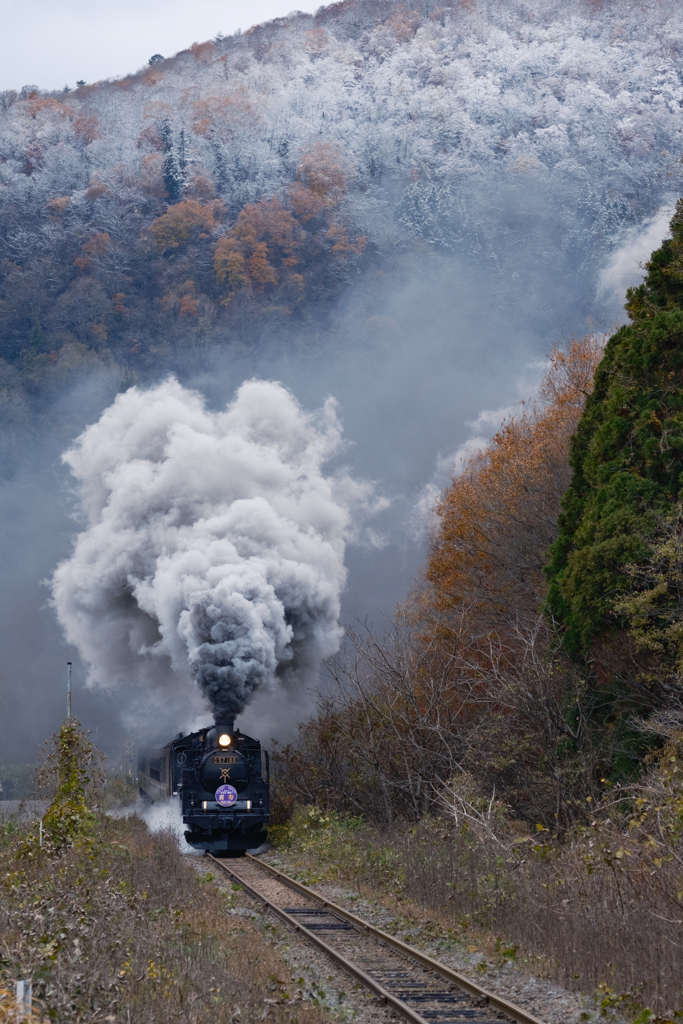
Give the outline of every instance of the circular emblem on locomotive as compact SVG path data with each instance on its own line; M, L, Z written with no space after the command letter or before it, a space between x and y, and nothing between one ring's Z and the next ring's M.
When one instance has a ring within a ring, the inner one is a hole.
M231 807L235 802L237 798L237 792L233 786L225 784L218 787L215 794L216 801L223 807Z

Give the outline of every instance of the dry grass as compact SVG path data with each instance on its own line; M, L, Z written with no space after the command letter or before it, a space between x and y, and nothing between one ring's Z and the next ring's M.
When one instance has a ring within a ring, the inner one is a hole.
M683 876L680 846L683 827L683 795L677 759L670 774L660 772L641 786L641 796L629 800L637 809L629 817L613 805L598 810L592 824L560 843L540 828L533 836L509 829L494 831L448 818L423 820L418 826L376 829L355 818L345 818L332 812L298 810L289 826L280 826L274 837L291 853L303 879L310 882L343 877L360 891L386 894L402 914L439 922L443 936L466 941L471 934L486 956L493 951L524 961L531 972L553 980L571 990L595 995L605 1016L639 1017L642 1024L655 1017L664 1021L683 1016Z
M536 970L570 989L596 994L605 1011L618 1008L626 1014L639 1014L645 1006L662 1018L670 1018L682 1009L683 974L681 914L673 914L666 892L675 894L681 883L680 875L663 864L661 870L646 862L621 864L615 857L624 843L619 835L596 837L597 851L590 851L589 840L560 848L542 840L515 847L485 846L464 836L442 835L436 826L427 824L409 836L397 837L393 847L400 853L405 895L448 924L462 929L483 928L536 958ZM654 890L651 866L657 874L658 892ZM591 866L586 861L596 852Z
M278 1024L318 1024L319 1011L307 1005L282 1006L282 979L286 968L275 952L263 942L255 923L230 915L231 895L217 889L209 873L203 879L184 862L171 835L152 836L139 819L113 820L99 816L93 834L56 855L34 850L36 857L26 857L26 840L10 823L0 831L0 983L10 994L0 1001L0 1022L12 1020L13 979L32 978L37 1021L48 1018L62 1022L125 1022L129 1024L237 1024L265 1020Z

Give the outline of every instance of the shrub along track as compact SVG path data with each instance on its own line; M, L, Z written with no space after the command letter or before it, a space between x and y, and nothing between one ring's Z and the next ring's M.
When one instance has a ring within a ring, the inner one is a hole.
M243 859L227 861L208 855L216 866L231 877L256 900L264 904L292 928L316 945L357 981L366 987L389 1007L414 1024L496 1024L507 1019L520 1024L542 1024L539 1020L522 1009L482 988L470 980L414 948L323 898L289 876L251 855Z

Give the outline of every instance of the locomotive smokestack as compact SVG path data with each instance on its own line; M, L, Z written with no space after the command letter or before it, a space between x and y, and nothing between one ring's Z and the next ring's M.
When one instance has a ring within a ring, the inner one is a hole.
M234 730L234 725L235 715L216 717L215 721L216 741L219 746L224 747L229 746L232 741Z

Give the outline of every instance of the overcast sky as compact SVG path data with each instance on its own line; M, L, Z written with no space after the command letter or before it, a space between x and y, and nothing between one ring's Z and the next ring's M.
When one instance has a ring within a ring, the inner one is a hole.
M3 15L0 36L0 91L33 84L43 89L56 89L74 85L80 79L91 82L136 71L155 53L169 56L193 43L214 37L219 31L226 35L276 17L284 16L293 9L313 12L321 5L318 0L184 0L31 0L0 0Z

